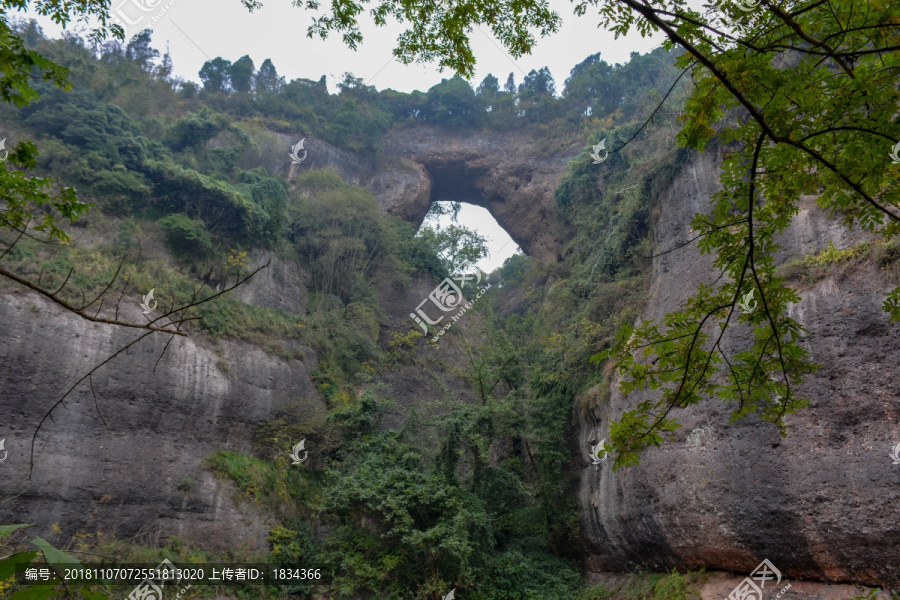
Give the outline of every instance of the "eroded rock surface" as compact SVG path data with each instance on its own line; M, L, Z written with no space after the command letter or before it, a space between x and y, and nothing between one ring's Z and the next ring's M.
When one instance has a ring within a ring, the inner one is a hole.
M570 158L582 148L573 148L553 154L544 154L538 141L526 135L514 132L451 132L430 127L415 127L394 132L383 142L386 155L384 169L378 169L368 184L388 213L420 225L432 202L444 200L464 201L486 208L526 254L548 264L558 260L566 233L564 225L556 214L554 192Z
M873 265L865 265L841 279L829 278L801 291L802 300L791 312L809 331L803 342L821 371L807 377L798 394L811 400L811 406L788 418L789 436L781 438L774 426L753 416L728 426L729 409L715 400L678 412L677 417L683 425L675 442L645 451L640 466L613 472L610 463L584 467L579 497L585 533L591 545L590 570L616 570L629 563L658 569L704 567L748 574L765 557L791 578L900 587L900 470L887 455L900 438L900 323L890 323L880 304L892 286ZM712 151L694 156L659 199L659 212L652 233L656 253L691 238L690 221L695 212L709 212L711 195L718 190L719 155ZM714 280L710 255L702 255L694 244L654 259L652 286L644 318L658 319L695 293L697 282ZM830 219L808 199L794 225L782 237L781 262L824 249L830 239L840 249L865 240L864 233L846 231L836 219ZM581 419L580 445L587 465L590 445L608 436L607 422L638 403L639 395L624 397L614 385L611 397ZM746 335L737 329L725 337L731 350L747 341Z
M250 451L254 424L272 417L276 406L296 396L320 403L309 375L317 363L313 349L301 348L305 360L282 360L242 341L222 341L217 345L197 339L176 337L163 355L169 336L154 333L111 362L93 376L94 401L89 380L78 387L44 424L35 444L35 467L28 481L31 438L40 420L66 389L95 365L143 333L94 323L64 313L63 309L33 294L7 290L0 293L0 409L9 457L0 470L0 523L59 524L67 533L83 529L130 536L149 527L195 540L216 553L231 549L264 550L266 526L263 516L251 507L240 506L233 501L234 486L213 477L202 465L204 458L219 450ZM123 316L137 323L142 318L135 301L124 307ZM256 293L269 297L259 286Z

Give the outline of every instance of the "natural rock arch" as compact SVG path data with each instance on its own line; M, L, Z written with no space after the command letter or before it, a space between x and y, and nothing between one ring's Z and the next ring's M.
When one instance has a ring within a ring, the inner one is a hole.
M417 225L421 224L432 202L448 200L465 202L486 208L526 254L545 263L558 262L566 234L566 226L556 211L554 191L570 157L561 155L543 156L531 138L524 134L490 132L452 133L431 127L415 127L392 133L384 142L384 152L390 156L367 184L386 211Z

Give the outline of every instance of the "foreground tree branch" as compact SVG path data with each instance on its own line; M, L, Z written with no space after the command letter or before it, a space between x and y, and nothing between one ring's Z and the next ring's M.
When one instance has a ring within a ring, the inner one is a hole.
M194 292L192 301L188 304L168 311L153 322L167 318L177 313L180 318L171 321L168 325L162 328L150 327L144 327L147 331L124 346L97 364L69 387L53 404L44 414L33 434L31 444L31 451L28 475L29 480L34 467L35 457L35 447L37 436L47 419L52 419L52 414L55 409L64 404L64 402L78 386L86 380L90 382L92 393L94 392L92 378L95 373L130 348L154 333L161 332L173 334L156 363L158 364L175 335L187 336L180 328L186 322L200 318L198 317L185 317L188 311L204 303L219 297L235 289L248 281L261 270L269 266L270 261L256 269L245 277L238 280L232 285L209 297L201 300L196 300L203 285L199 286ZM95 406L102 421L103 419L96 404L96 394L94 393ZM111 324L117 325L120 323L112 322ZM100 322L110 323L108 320Z

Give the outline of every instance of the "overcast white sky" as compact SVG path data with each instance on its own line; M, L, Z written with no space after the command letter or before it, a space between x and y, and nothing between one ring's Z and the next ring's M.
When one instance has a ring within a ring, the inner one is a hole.
M401 30L400 26L376 27L366 20L363 28L364 42L356 52L347 48L338 35L324 40L305 37L311 14L293 6L290 0L263 0L263 8L251 13L237 0L112 0L112 9L122 9L130 19L142 14L147 15L140 28L162 9L165 13L152 24L154 46L162 51L168 43L176 76L199 82L198 72L205 61L220 56L233 62L246 53L258 67L266 58L271 58L279 73L289 81L298 78L317 80L324 74L328 77L329 91L336 91L335 83L348 71L380 90L390 88L405 92L427 89L454 74L448 71L440 72L432 65L403 65L392 59L391 51ZM472 43L477 62L473 88L490 72L503 82L511 71L518 84L531 69L549 66L560 92L571 69L589 55L598 52L609 64L627 62L631 52L647 53L661 43L662 36L643 38L635 32L616 41L612 34L597 26L599 20L595 13L576 18L569 0L550 0L550 6L561 15L563 23L559 33L539 40L532 54L513 61L485 27L472 32ZM484 209L464 204L459 219L462 224L479 229L491 242L492 256L478 265L489 272L515 251L515 245ZM48 19L38 18L46 34L56 37L62 30ZM136 7L141 4L156 8L148 13L140 13ZM133 35L138 27L128 31Z
M169 43L177 76L198 81L198 71L206 60L219 56L233 61L248 53L258 67L267 58L271 58L279 72L289 80L300 77L317 80L324 74L329 78L330 90L343 73L349 71L380 89L391 88L399 91L426 90L453 73L441 72L429 65L402 65L393 60L391 51L401 30L399 26L376 27L368 20L363 20L364 42L356 52L347 48L338 36L323 40L305 37L313 14L292 6L291 0L263 0L264 7L250 14L238 0L113 0L111 6L130 17L142 14L146 16L134 33L162 9L163 15L152 25L154 45L161 50ZM478 61L473 86L490 72L503 81L511 71L520 83L525 72L545 66L549 67L560 89L573 66L598 50L608 63L626 62L633 51L648 52L661 43L662 37L642 38L636 32L616 41L613 35L597 27L598 17L590 14L580 18L572 15L572 4L567 0L550 0L550 6L562 16L563 24L559 33L539 40L533 54L513 61L485 27L472 32L473 48ZM61 29L47 19L39 19L47 34L58 35ZM139 13L135 7L139 4L156 7L155 11Z

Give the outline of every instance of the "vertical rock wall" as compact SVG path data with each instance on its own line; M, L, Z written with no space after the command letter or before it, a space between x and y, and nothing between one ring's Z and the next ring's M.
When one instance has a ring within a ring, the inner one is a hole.
M47 420L36 440L34 470L28 480L32 436L43 415L72 384L108 356L141 334L137 331L88 322L29 292L0 291L0 437L5 437L9 457L0 467L0 523L59 524L67 534L82 529L126 536L151 529L191 538L215 553L237 548L264 549L267 530L263 514L233 501L234 487L201 467L204 459L217 450L250 451L254 424L273 415L277 405L296 396L321 404L308 375L317 363L314 351L300 347L304 360L282 360L242 341L223 341L218 344L177 336L162 355L170 336L155 333L112 361L92 378L97 404L86 381ZM284 299L261 284L244 292L277 303ZM136 300L125 308L124 317L137 322L141 317ZM184 479L197 481L190 491L178 489Z
M590 571L619 570L629 564L658 568L706 568L748 573L765 557L790 577L838 582L849 581L900 587L900 470L887 455L900 436L900 323L890 323L880 304L892 286L874 265L866 264L843 278L830 277L803 291L791 314L810 331L803 342L822 369L808 378L798 393L812 402L810 407L788 418L789 436L782 439L773 425L752 416L729 426L729 408L713 400L677 413L682 426L674 442L644 451L640 466L613 472L610 463L584 467L579 497L585 534L591 544ZM691 238L690 221L696 212L709 212L711 196L717 191L721 156L713 151L695 155L660 196L653 231L654 252L661 252ZM697 282L714 280L711 255L701 255L695 244L654 259L651 291L644 318L657 319L678 307L695 292ZM830 239L840 249L867 239L863 233L848 231L808 199L791 228L782 235L779 262L823 250ZM614 383L610 398L582 417L579 436L586 466L590 444L608 436L608 421L639 402L640 395L623 396ZM747 341L746 334L736 329L725 337L730 348Z

